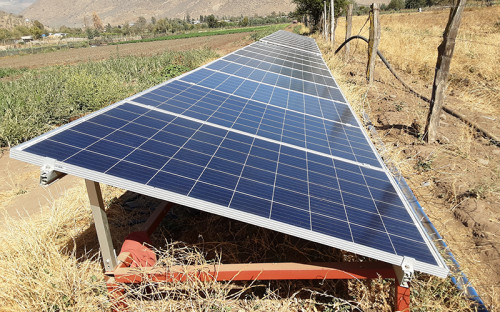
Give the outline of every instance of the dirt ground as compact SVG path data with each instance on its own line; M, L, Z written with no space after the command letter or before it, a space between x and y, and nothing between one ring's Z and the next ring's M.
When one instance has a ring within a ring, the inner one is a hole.
M216 50L222 55L226 54L251 42L248 38L249 33L239 33L234 34L170 40L141 43L135 43L116 45L62 50L46 53L4 57L0 57L0 67L19 68L32 68L55 65L62 65L107 59L113 57L133 55L138 56L149 56L159 54L167 50L171 50L178 51L206 47L212 48Z
M441 119L439 143L425 145L421 139L428 105L407 92L390 76L386 75L379 64L375 83L367 93L365 108L388 151L383 155L398 165L416 196L472 283L492 311L500 308L500 149L455 118L443 112ZM91 60L98 60L118 55L151 55L167 49L181 50L205 45L217 49L223 55L249 43L245 33L221 36L92 48L81 50L58 51L52 53L14 57L0 59L0 66L17 67L34 67L59 64L69 64ZM42 205L76 183L77 178L67 177L46 190L38 186L39 168L9 158L7 149L0 156L0 211L14 216L17 210L32 213L40 210ZM449 96L446 104L460 106L459 110L470 119L500 136L499 121L500 116L489 116L465 107L459 100ZM347 87L364 84L364 63L351 61L345 67L339 80ZM412 86L429 96L430 90L428 84L403 75L406 80L412 82Z
M374 84L366 93L364 107L387 151L382 155L397 165L423 208L466 274L469 280L493 312L500 308L500 147L493 144L457 118L443 112L440 118L439 138L438 143L425 144L422 139L429 104L406 91L388 72L382 64L378 62ZM475 109L472 105L452 96L447 96L445 105L459 112L472 122L500 138L499 116L489 115ZM347 87L366 85L364 73L366 64L362 61L350 60L343 69L345 75L339 80ZM425 96L430 96L432 84L418 80L402 73L404 79Z

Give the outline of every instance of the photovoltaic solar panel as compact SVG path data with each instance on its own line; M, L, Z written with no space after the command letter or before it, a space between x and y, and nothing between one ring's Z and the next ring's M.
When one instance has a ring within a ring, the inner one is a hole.
M260 40L264 42L268 42L286 47L287 47L319 55L321 55L321 53L316 43L315 43L314 39L306 37L301 37L299 38L294 34L286 31L280 30Z
M405 256L415 258L417 270L443 277L449 271L381 160L322 59L314 40L280 31L198 69L150 89L25 143L11 150L12 157L39 165L54 161L59 171L185 205L282 232L398 265Z

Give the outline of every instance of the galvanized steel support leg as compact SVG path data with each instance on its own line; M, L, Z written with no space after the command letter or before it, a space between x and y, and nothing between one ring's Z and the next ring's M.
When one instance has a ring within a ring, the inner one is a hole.
M93 216L94 220L104 266L106 271L113 271L117 264L116 256L114 250L110 232L106 213L99 183L89 180L85 180Z

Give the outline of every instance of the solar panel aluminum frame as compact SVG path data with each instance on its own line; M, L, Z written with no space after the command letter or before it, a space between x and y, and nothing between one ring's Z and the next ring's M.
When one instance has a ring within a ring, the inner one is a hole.
M56 134L79 124L116 107L133 100L133 99L172 82L181 79L195 71L208 66L223 58L219 58L203 66L141 92L118 102L44 134L11 149L10 154L12 158L40 166L49 163L54 163L54 170L79 177L132 191L149 196L184 205L197 209L284 233L290 235L307 239L312 241L383 261L400 267L404 257L316 232L237 210L198 199L182 195L169 191L160 189L95 171L69 164L23 151L28 147ZM441 277L447 277L449 269L402 192L380 157L377 152L375 154L383 169L397 193L402 200L406 209L424 238L438 265L432 265L419 261L415 262L415 270ZM352 112L371 148L376 151L374 146L353 110L346 100L346 104ZM229 54L245 49L242 48ZM260 137L259 138L269 141L269 139ZM342 96L346 99L341 89ZM330 71L331 77L335 80Z

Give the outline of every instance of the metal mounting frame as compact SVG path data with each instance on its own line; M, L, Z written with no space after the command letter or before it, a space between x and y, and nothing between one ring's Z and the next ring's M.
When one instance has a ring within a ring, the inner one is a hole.
M398 267L384 262L350 262L328 263L255 263L233 264L217 264L208 266L175 266L166 268L156 267L131 267L133 260L128 252L120 253L117 258L114 250L99 183L89 180L85 180L95 223L105 271L108 294L114 311L126 311L124 288L119 283L132 284L141 283L145 278L154 282L184 282L188 280L197 279L201 281L243 281L266 280L297 280L374 279L379 278L396 279L394 311L409 311L410 297L409 282L404 288L398 282ZM141 228L150 235L155 230L172 206L172 203L164 202L157 207ZM403 261L402 265L405 269L407 262Z

